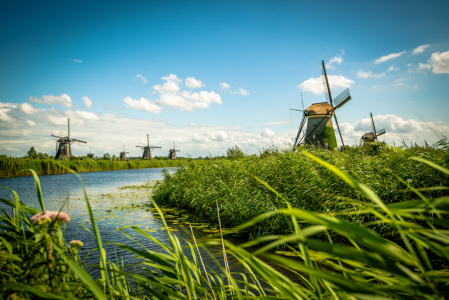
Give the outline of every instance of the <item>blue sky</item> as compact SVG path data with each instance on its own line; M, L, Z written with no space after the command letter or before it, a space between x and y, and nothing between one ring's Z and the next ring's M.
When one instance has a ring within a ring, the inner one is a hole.
M439 137L432 132L449 135L448 105L446 88L449 82L449 20L446 15L449 5L448 1L347 1L343 3L331 1L191 1L158 2L154 1L60 2L45 2L0 3L1 44L0 56L0 153L21 157L33 145L37 150L51 153L55 148L55 140L50 134L63 134L66 130L66 117L72 117L72 137L88 141L87 145L73 145L74 155L83 155L91 149L97 156L107 152L118 155L123 143L132 156L138 156L141 151L133 146L142 144L149 132L153 144L164 148L155 151L154 155L167 155L173 139L184 155L200 156L224 154L228 147L238 145L250 154L272 143L287 147L295 135L302 115L288 109L300 107L301 91L305 106L325 100L319 84L321 59L327 63L334 97L349 86L353 99L337 112L346 144L355 144L360 138L360 134L370 130L368 116L373 111L377 127L385 127L388 133L382 136L388 143L404 139L408 142L436 141Z

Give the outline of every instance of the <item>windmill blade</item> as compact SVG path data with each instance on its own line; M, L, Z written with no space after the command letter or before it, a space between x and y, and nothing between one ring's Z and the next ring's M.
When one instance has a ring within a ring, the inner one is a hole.
M329 84L325 67L324 60L322 60L322 69L321 67L322 73L322 78L324 91L326 99L327 102L332 106L333 106L332 99L332 97Z
M63 138L65 137L58 136L51 134L52 137Z
M305 114L304 114L300 124L298 132L293 146L293 150L296 146L297 148L297 144L300 137L300 135L302 131L306 121L306 117Z
M70 118L68 118L68 137L70 140Z
M333 103L335 107L335 109L341 108L342 106L352 99L348 88L338 95L333 101Z
M385 134L386 132L385 128L383 128L379 130L376 135L379 136Z
M303 100L302 93L301 91L301 95L302 107L304 111L304 107Z
M163 148L162 147L154 146L150 146L151 149L159 148Z
M83 143L87 143L87 142L75 139L71 139L71 141L79 142Z
M372 123L372 128L375 135L377 135L377 134L373 118L372 113L370 113L370 115Z
M148 147L150 143L149 142L149 134L147 134L147 145Z
M135 146L137 147L144 148L148 146L146 146Z
M179 150L174 150L177 152L182 152Z
M290 109L290 110L299 111L304 111L302 110L294 109Z

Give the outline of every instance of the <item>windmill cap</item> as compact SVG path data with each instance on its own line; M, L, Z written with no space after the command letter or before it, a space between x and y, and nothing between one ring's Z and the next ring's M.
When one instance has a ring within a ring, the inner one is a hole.
M367 132L369 133L365 133L362 137L362 139L374 139L376 138L376 134L372 132Z
M329 113L327 112L330 112L329 115L333 115L333 108L330 104L326 102L321 102L323 103L317 103L313 104L306 109L304 110L306 111L308 116L319 115L325 115Z

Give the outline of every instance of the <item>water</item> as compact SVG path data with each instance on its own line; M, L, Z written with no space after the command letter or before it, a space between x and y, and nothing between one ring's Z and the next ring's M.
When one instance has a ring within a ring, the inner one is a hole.
M150 181L163 180L163 168L108 171L85 173L80 174L85 186L89 199L101 236L108 259L120 265L123 259L126 265L137 263L140 259L112 243L119 243L138 248L144 247L154 251L163 252L162 248L155 243L132 230L131 226L135 226L151 235L161 242L169 244L169 240L162 221L157 214L153 214L154 209L149 198L151 187L144 184ZM74 240L80 240L85 244L80 250L80 258L85 258L89 251L97 247L79 179L75 174L39 175L46 210L56 211L61 209L69 214L71 221L67 224L64 235L67 242ZM180 213L175 209L169 209L164 211L169 228L180 240L183 245L187 245L186 241L193 243L190 227L192 224L196 240L211 236L203 224L192 222L192 215L185 211ZM13 189L17 192L21 201L30 206L40 209L32 175L27 177L0 178L0 185ZM232 272L246 272L233 256L228 255L229 266ZM212 268L215 272L220 272L213 259L201 250L201 254L207 268ZM84 261L86 265L98 265L99 261L98 253L94 250ZM217 260L223 265L222 247L213 247L209 249ZM0 189L0 198L11 199L11 193L5 189ZM125 227L125 232L132 238L137 240L141 245L133 241L117 229ZM226 238L237 244L243 241L228 235ZM90 269L94 278L101 277L97 269ZM284 274L290 273L276 265L271 265ZM120 188L131 185L144 185L139 188ZM186 256L191 257L189 249L185 249ZM175 168L167 168L167 172L173 172ZM126 270L132 271L127 266ZM5 205L0 204L5 209Z

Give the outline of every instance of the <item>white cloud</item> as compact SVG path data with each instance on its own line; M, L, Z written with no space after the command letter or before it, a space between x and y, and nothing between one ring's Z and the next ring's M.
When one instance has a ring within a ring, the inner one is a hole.
M165 81L167 81L162 85L157 85L153 86L153 89L158 93L175 93L179 91L181 89L179 85L182 83L182 79L179 79L175 74L171 74L168 76L160 78Z
M371 70L367 72L363 72L362 68L361 70L356 73L357 77L360 78L369 78L371 77L380 78L384 76L385 76L385 72L378 74L373 74Z
M311 78L305 81L299 85L297 86L300 88L304 91L312 92L314 94L318 95L324 93L322 80L321 76L316 78ZM353 84L354 84L354 81L345 77L341 75L328 75L329 84L331 89L339 87L348 88Z
M429 64L419 63L418 68L416 69L421 70L426 70L424 69L429 70L433 67Z
M193 126L197 126L200 124L197 123L189 122L189 125Z
M85 104L84 106L85 108L89 108L92 107L93 104L91 99L86 96L83 96L82 99L83 100Z
M331 69L333 69L335 68L331 65L335 63L339 65L343 62L342 54L343 55L345 53L344 50L340 50L341 52L342 53L338 56L336 56L329 61L327 67Z
M282 121L280 122L272 122L264 123L264 125L277 125L289 123L288 121Z
M388 72L394 71L398 71L399 69L400 68L393 66L395 65L393 65L389 67L387 71Z
M429 63L432 65L433 69L432 68L432 73L436 74L449 73L449 51L447 51L442 53L438 52L432 54L430 60L429 58Z
M59 96L47 95L45 95L40 99L36 97L29 97L30 102L40 103L52 105L52 104L56 104L70 108L72 107L72 102L71 97L64 93Z
M34 114L39 112L41 110L39 109L34 107L28 103L24 103L19 105L18 106L20 110L21 111L27 114Z
M146 84L148 82L146 78L139 74L137 74L137 78L138 78L143 82Z
M426 45L422 45L414 49L413 48L413 53L412 53L413 55L424 52L424 50L430 46L429 44L424 44Z
M77 111L66 110L65 113L66 116L70 118L75 118L87 120L98 120L100 119L98 115L97 114L92 112L83 111L75 110Z
M223 82L219 84L221 85L220 86L224 89L229 89L230 88L230 84L226 83L227 82Z
M418 89L418 86L413 86L412 88L414 89Z
M36 125L36 123L35 122L30 120L26 120L27 124L31 127L35 127Z
M0 121L5 122L14 122L15 120L7 114L8 110L6 109L0 108Z
M259 134L262 136L271 138L275 137L276 133L271 130L267 128L266 128Z
M245 96L250 95L250 93L242 88L239 88L238 93L241 95Z
M63 117L55 115L48 115L47 118L47 120L51 123L55 125L66 125L68 121L67 117Z
M370 89L374 89L380 87L380 85L375 85L370 88Z
M143 97L139 100L132 99L131 97L127 97L122 100L129 106L129 107L143 111L144 111L157 114L161 112L162 108L153 102L151 102Z
M198 80L197 80L193 77L187 77L187 79L185 81L186 86L191 88L194 89L199 88L205 86L205 85L202 81Z
M405 51L397 53L392 53L388 55L384 56L383 56L380 58L375 60L375 63L381 63L395 58L399 57L407 52Z
M73 61L79 63L83 63L81 62L83 61L79 60L74 59Z

